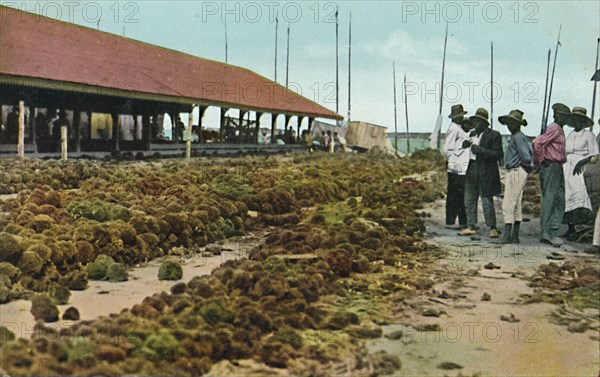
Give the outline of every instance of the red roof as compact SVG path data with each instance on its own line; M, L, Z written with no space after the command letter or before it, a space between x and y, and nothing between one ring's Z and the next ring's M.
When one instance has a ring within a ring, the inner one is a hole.
M337 114L247 69L193 56L187 54L77 25L51 19L9 8L0 6L0 77L5 75L54 81L164 96L182 98L194 103L289 114L328 118L342 118Z

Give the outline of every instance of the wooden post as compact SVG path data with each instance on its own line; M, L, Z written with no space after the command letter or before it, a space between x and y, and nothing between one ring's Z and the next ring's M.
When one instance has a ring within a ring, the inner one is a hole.
M288 135L289 122L290 123L292 117L289 115L285 115L284 118L285 120L283 136L284 138L284 143L288 144L288 140L286 140L286 136Z
M276 124L277 118L279 114L272 113L271 122L271 144L275 144L275 140Z
M78 102L75 106L73 120L73 124L75 135L76 142L76 146L75 151L77 152L81 152L81 111Z
M118 152L120 150L119 143L119 136L120 132L119 125L119 114L115 112L114 111L111 115L113 122L112 133L114 144L114 150Z
M29 106L29 126L31 138L31 144L33 144L35 150L37 151L37 146L36 148L37 143L37 139L35 123L36 107L34 106Z
M195 106L193 104L192 106L189 113L188 124L187 136L186 145L186 160L189 162L191 158L191 140L193 121L193 111Z
M225 127L226 117L225 117L228 110L227 108L221 108L220 125L219 136L219 140L220 142L224 142L224 131Z
M198 141L201 145L203 142L202 130L203 126L203 118L204 114L208 107L200 107L199 105L199 114L198 127L199 133L198 137Z
M247 112L240 109L239 111L238 126L238 139L239 137L238 143L241 144L242 144L243 134L243 118Z
M310 133L312 130L312 125L314 121L314 118L310 117L308 119L308 132Z
M297 131L296 140L299 140L300 142L304 142L303 141L301 138L301 129L302 123L305 118L306 117L302 117L298 116L297 118L298 120L297 127Z
M25 155L24 137L25 125L25 110L24 101L19 101L19 105L18 128L17 151L18 159L24 159Z
M143 112L142 117L142 144L143 142L145 148L148 150L150 149L151 135L150 116L148 111L145 107L142 111Z
M179 134L179 124L178 126L179 118L179 114L175 112L174 112L170 114L172 121L171 128L171 132L172 140L171 140L174 144L178 144Z
M261 112L256 112L256 122L254 140L255 144L258 144L258 142L260 131L260 118L262 117L263 113Z
M66 125L62 125L61 128L61 158L62 162L67 160L68 146L68 128Z

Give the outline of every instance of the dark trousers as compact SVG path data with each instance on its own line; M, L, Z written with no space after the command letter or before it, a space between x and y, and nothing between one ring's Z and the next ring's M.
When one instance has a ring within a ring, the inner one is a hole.
M479 198L479 174L477 162L476 160L470 160L465 178L464 204L465 208L468 226L472 227L478 223L477 209Z
M458 215L459 223L461 225L467 225L467 220L464 202L465 182L465 177L466 176L448 172L448 179L446 203L446 225L454 225Z
M487 197L481 196L482 205L486 226L491 229L496 228L496 217L494 203L494 197Z
M543 236L549 237L556 236L558 232L563 219L563 215L565 211L565 189L563 168L562 164L553 162L544 162L540 168L540 181L542 197L540 226Z

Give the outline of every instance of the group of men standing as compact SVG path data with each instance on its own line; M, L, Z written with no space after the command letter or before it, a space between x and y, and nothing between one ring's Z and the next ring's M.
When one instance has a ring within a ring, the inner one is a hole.
M481 199L485 222L489 230L489 238L498 239L492 242L502 244L519 243L520 224L523 220L521 202L528 175L539 169L542 195L540 226L541 230L540 241L557 246L564 243L557 233L564 220L569 226L566 236L569 240L575 233L575 227L585 210L596 215L594 247L600 246L598 200L590 201L590 197L597 199L599 195L590 192L598 189L587 186L581 173L586 164L599 165L591 157L598 154L598 141L587 128L593 125L584 108L575 107L572 112L566 105L558 103L553 105L554 121L543 134L531 142L521 131L521 127L528 126L521 110L515 110L498 118L499 122L507 127L511 136L505 156L502 145L502 138L499 132L491 129L488 112L480 107L473 116L467 117L462 105L454 105L449 116L451 123L445 137L445 153L447 160L448 181L446 207L446 226L454 230L457 217L459 221L460 236L476 236L479 230L477 215L478 200ZM493 197L503 195L502 211L504 222L504 232L498 231ZM504 189L501 184L499 164L503 159L506 171ZM569 125L575 129L566 140L562 126Z

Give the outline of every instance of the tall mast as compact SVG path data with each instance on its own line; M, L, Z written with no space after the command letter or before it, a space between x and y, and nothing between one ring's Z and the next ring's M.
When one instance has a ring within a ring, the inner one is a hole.
M410 139L409 124L408 111L407 96L407 92L406 85L407 87L406 78L406 73L404 76L404 97L405 107L406 125L406 129L407 149L407 154L411 153Z
M339 27L338 16L339 14L337 6L335 15L336 19L336 113L339 114Z
M351 116L351 62L352 40L352 20L351 13L350 11L349 30L349 58L348 67L349 65L348 72L348 122L350 122Z
M224 25L225 33L225 62L228 63L228 38L227 29L227 25L226 21Z
M551 54L551 49L548 50L547 67L547 71L545 87L544 100L542 116L541 133L539 134L543 134L545 132L547 125L546 112L548 95L549 77L550 66Z
M493 128L494 117L493 114L493 101L494 103L493 96L494 83L493 70L493 64L494 60L493 55L493 40L491 43L491 66L490 97L490 126L492 130Z
M289 82L289 66L290 46L290 24L288 21L287 38L287 52L286 71L286 88L288 88Z
M274 81L277 82L277 58L278 52L277 54L278 48L278 26L279 20L278 22L278 18L276 15L275 30L275 54L274 73Z
M548 101L546 110L545 114L545 118L548 119L550 106L551 106L551 100L553 85L556 66L558 49L561 45L560 41L560 37L562 28L562 25L560 25L556 48L555 51L554 60L551 78L548 97ZM545 129L546 125L544 125L544 131L545 133Z
M397 108L396 81L395 60L393 63L393 75L394 105L394 146L396 151L398 151L398 139L397 135L398 131L397 122Z
M594 81L594 86L592 103L591 112L591 117L595 122L595 113L596 97L597 85L597 81ZM598 67L600 51L600 38L598 38L597 43L597 52L595 68L594 74L598 71Z
M442 73L441 80L440 97L440 101L439 114L438 118L441 119L443 107L443 101L444 83L445 71L446 55L447 47L448 27L448 22L446 27L443 58ZM437 150L440 150L441 134L441 124L438 126L436 123L437 133Z

